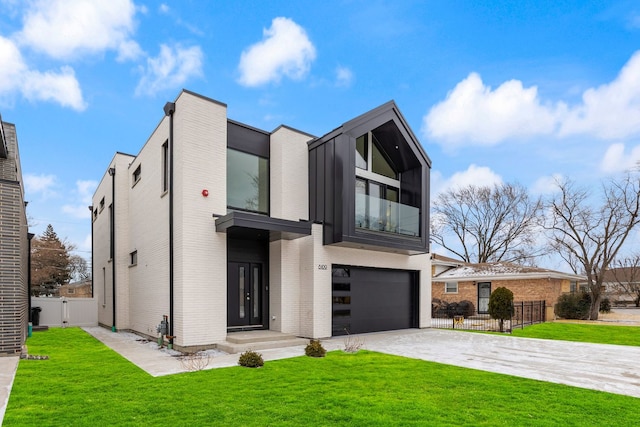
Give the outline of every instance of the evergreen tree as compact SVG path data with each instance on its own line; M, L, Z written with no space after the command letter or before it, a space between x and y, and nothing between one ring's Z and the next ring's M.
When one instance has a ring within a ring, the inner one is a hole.
M32 240L31 251L31 274L32 294L37 296L40 295L57 295L60 286L68 283L71 277L71 268L69 251L71 248L58 238L58 237L50 223L44 232L39 236Z

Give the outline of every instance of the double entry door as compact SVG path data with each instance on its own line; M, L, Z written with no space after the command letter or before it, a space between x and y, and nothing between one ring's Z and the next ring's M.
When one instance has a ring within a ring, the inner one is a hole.
M253 327L259 327L263 325L263 308L264 289L262 277L262 264L250 262L230 262L228 264L228 273L227 277L228 287L227 300L228 298L228 327L232 328Z

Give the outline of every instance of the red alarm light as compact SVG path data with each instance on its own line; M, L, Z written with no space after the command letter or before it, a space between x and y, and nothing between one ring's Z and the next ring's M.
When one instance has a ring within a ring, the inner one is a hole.
M207 197L208 197L209 193L207 189L203 189L202 192L202 196Z

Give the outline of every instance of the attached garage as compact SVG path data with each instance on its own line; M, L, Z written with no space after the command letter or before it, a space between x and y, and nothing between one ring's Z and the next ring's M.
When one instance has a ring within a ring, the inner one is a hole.
M334 336L341 335L402 329L417 327L418 273L413 271L384 269L367 268L348 266L332 265L332 332Z

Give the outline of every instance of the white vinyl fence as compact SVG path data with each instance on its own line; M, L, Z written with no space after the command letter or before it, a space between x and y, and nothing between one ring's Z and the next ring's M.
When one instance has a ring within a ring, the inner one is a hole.
M96 298L69 298L63 297L59 298L31 297L31 308L38 307L42 308L39 314L39 325L44 326L57 327L80 326L98 326L98 307Z

